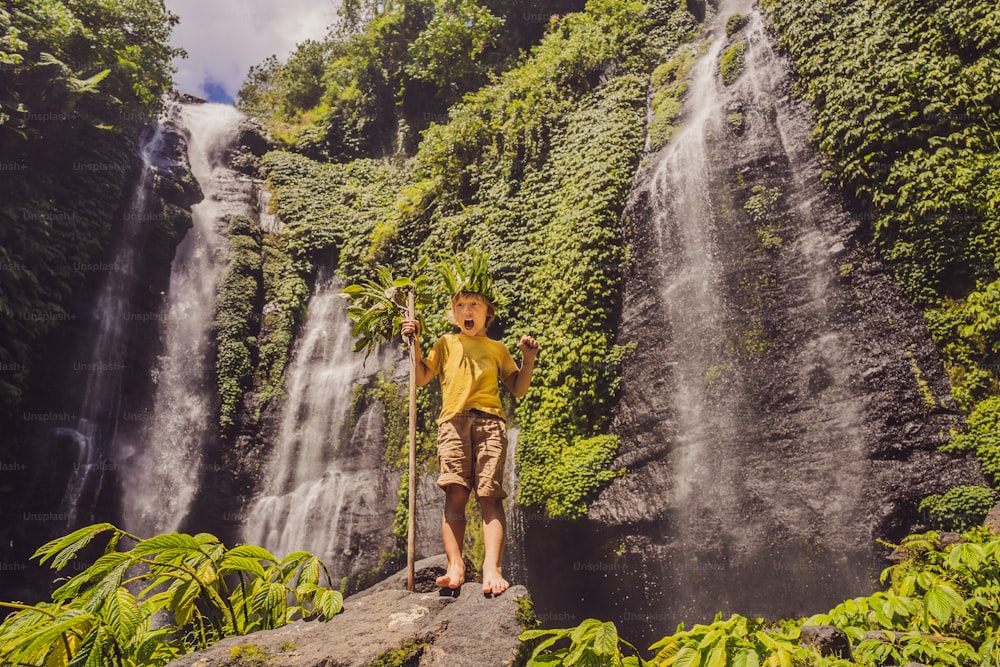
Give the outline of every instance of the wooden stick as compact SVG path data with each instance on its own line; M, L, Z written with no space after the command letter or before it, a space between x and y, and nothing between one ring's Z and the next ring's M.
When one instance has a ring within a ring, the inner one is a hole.
M408 493L408 526L407 549L407 587L410 592L414 591L415 534L416 530L415 510L416 478L416 368L416 353L417 335L415 332L410 341L409 421L409 470ZM411 320L415 319L415 291L411 289L408 296L407 309L407 317Z

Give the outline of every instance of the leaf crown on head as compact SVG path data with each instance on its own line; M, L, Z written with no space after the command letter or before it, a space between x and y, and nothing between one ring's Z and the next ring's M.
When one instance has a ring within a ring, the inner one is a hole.
M452 300L458 293L469 292L481 294L499 311L506 307L509 299L497 286L488 268L488 254L477 248L470 248L461 254L455 252L441 253L436 268L444 287Z

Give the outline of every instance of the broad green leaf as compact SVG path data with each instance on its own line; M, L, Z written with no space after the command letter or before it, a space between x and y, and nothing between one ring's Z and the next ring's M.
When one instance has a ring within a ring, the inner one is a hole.
M604 622L597 628L593 643L593 650L599 656L613 657L617 655L618 651L618 634L616 626L611 622Z
M570 631L570 639L574 644L578 644L588 639L593 637L601 623L601 621L592 618L588 618Z
M107 620L107 624L118 643L122 645L127 644L143 621L142 612L136 600L126 588L118 588L113 594L106 596L102 611L103 615Z
M329 589L318 595L318 599L316 605L321 611L325 619L329 620L342 611L343 607L343 596L341 592L337 590L329 590Z
M568 631L562 630L529 630L524 632L520 636L520 640L523 642L544 637L548 637L537 644L533 650L533 656L537 656L554 644L560 640L568 637Z
M743 649L736 654L733 658L732 665L734 667L759 667L759 656L755 650L751 649Z
M201 545L191 535L174 532L160 535L141 541L132 550L133 554L140 556L147 556L166 551L173 555L175 550L200 554Z
M964 608L964 602L961 596L950 586L944 583L937 583L926 594L924 600L925 607L930 615L942 626L946 624L954 613Z
M220 563L219 576L225 576L238 572L246 572L260 578L265 578L265 571L259 560L255 558L234 556L232 550L222 558Z
M662 664L669 666L672 665L675 667L700 667L700 652L690 645L686 645L678 651L674 657Z
M978 567L986 557L985 551L981 545L968 542L961 542L953 547L950 551L946 560L947 566L953 570L961 568L969 568L974 569Z
M225 555L237 558L254 558L258 560L265 560L274 563L279 562L270 551L262 547L255 546L251 544L242 544L229 550Z
M32 559L38 558L40 564L44 564L47 560L52 559L51 567L56 570L61 570L69 561L75 557L76 553L89 544L98 534L110 530L117 530L111 523L100 523L79 529L66 536L52 540L41 547L33 554Z

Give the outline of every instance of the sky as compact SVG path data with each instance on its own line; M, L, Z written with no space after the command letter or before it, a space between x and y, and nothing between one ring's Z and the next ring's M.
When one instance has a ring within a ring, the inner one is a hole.
M167 9L181 18L172 31L171 45L187 50L188 58L175 60L174 84L179 91L216 102L232 103L250 67L275 53L283 62L297 43L309 38L318 39L325 37L328 27L335 21L339 0L164 0Z

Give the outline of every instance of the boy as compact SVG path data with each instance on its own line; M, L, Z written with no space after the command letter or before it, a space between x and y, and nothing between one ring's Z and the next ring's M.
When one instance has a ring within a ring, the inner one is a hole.
M454 294L447 319L460 328L460 333L441 336L426 359L422 356L419 341L419 322L405 319L402 326L403 337L411 336L415 347L417 386L423 386L439 373L442 390L442 411L437 421L439 429L437 442L440 470L438 484L446 493L442 530L448 565L447 572L436 580L438 587L456 589L464 583L465 569L462 552L465 529L465 508L471 491L475 491L482 512L485 553L483 565L483 594L499 595L509 587L501 572L505 517L502 501L506 496L502 483L507 444L505 416L500 399L498 381L502 381L516 397L522 397L528 389L540 344L530 336L522 336L519 343L524 363L519 369L504 344L487 337L486 330L497 314L495 306L483 293L461 291Z

